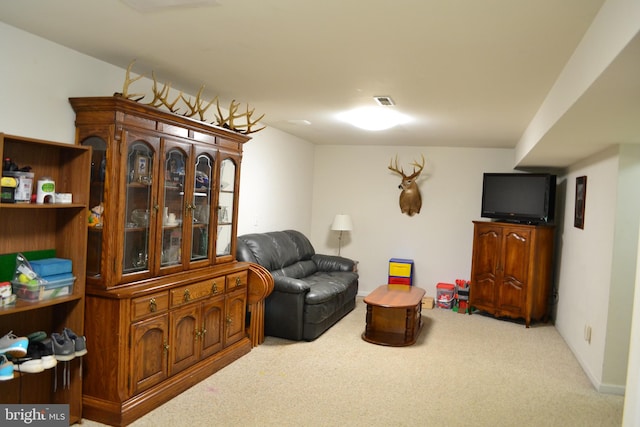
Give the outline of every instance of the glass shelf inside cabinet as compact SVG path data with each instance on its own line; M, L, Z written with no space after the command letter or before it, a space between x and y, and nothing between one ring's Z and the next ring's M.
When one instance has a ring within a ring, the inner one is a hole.
M161 266L164 267L174 265L178 265L182 263L182 233L185 187L185 167L187 156L186 152L176 146L168 150L165 157L164 174L164 188L162 218L162 235Z
M234 196L235 188L236 166L232 159L227 158L222 161L220 166L220 180L218 209L217 213L218 217L216 245L216 256L230 255L231 251L231 241L233 229L234 215Z
M151 226L156 216L152 208L152 182L153 170L154 150L146 141L138 140L129 145L127 157L128 178L125 190L125 208L122 270L123 274L144 271L149 269L149 253L151 233Z
M95 136L91 136L82 141L81 145L92 147L92 158L91 165L89 207L88 226L89 226L87 251L86 270L87 276L92 277L97 277L101 275L100 266L102 254L105 189L105 182L107 178L108 165L107 162L107 143L102 138Z
M214 158L207 153L198 155L195 161L195 172L193 188L193 198L191 203L192 211L191 244L191 261L203 260L209 258L210 219L211 215L212 199L211 189L214 177Z

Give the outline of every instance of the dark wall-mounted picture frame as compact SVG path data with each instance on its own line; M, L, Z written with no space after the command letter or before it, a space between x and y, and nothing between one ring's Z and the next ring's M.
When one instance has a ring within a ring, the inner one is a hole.
M587 176L581 176L576 178L575 203L574 223L574 227L584 229L585 209L586 200L586 196Z

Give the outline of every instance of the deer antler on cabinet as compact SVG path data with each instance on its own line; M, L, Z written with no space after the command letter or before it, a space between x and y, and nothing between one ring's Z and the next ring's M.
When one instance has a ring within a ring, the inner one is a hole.
M421 155L422 160L421 164L415 161L411 164L414 168L412 174L407 176L401 167L398 167L398 159L396 154L395 161L395 166L393 166L393 158L390 162L388 169L401 175L402 181L399 187L402 190L399 198L399 204L402 212L410 216L419 213L422 205L422 201L420 191L417 185L416 181L423 169L425 164L425 160L423 155Z
M264 114L254 120L251 119L255 109L250 109L248 104L244 113L237 113L241 103L232 100L229 109L229 113L226 117L222 114L217 96L206 104L202 99L202 93L204 89L204 85L200 88L194 100L185 97L181 91L174 100L169 100L169 95L171 88L171 83L166 84L160 89L154 73L152 71L153 84L152 89L153 99L147 105L157 108L164 106L172 113L177 113L179 109L176 105L180 100L185 105L187 109L183 116L191 118L197 115L200 121L206 121L205 114L211 105L215 102L217 107L216 124L239 133L248 134L254 133L264 129L265 125L255 130L253 127L263 118ZM144 94L129 93L130 86L138 80L144 77L144 75L140 75L134 78L131 77L131 70L135 60L128 65L126 73L122 93L116 93L115 96L121 96L139 103L145 96ZM245 118L246 124L240 124L236 122L241 118Z
M248 104L247 107L246 112L238 114L237 112L240 104L232 100L229 109L229 114L226 118L222 113L218 102L216 100L217 112L216 117L217 121L217 125L242 133L248 134L257 132L265 128L264 126L256 130L252 130L252 127L264 117L264 114L252 121L251 118L255 110L254 108L250 110ZM246 117L246 126L237 126L235 123L235 119Z
M131 99L137 102L144 98L145 94L129 94L129 86L136 81L144 77L144 75L142 74L134 78L130 78L131 69L135 61L132 61L127 68L122 93L115 95L119 95L127 99Z

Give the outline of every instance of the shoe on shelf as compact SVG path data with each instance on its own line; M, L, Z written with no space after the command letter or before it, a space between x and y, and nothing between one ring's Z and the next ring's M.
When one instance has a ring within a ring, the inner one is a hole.
M13 362L9 361L4 354L0 354L0 380L4 381L5 380L9 380L13 379L14 366Z
M58 361L68 361L72 360L75 356L75 347L73 341L63 334L57 333L52 333L51 336L53 347L55 359Z
M74 349L76 357L81 357L87 353L86 344L86 340L85 336L79 336L70 329L65 327L63 330L63 334L74 343Z
M14 371L24 373L39 373L45 371L41 358L37 357L39 358L25 356L25 357L18 358L12 359L14 366Z
M24 337L18 337L12 333L14 331L11 331L1 338L0 339L0 354L8 354L15 357L19 357L24 356L27 352L29 342L28 338Z
M47 338L49 342L48 346L44 341L30 341L28 347L26 355L22 357L13 358L11 359L14 364L14 371L25 373L38 373L55 366L58 363L53 355L53 349L51 340Z
M47 336L46 332L42 331L36 331L27 335L29 342L36 341L42 341L47 338Z
M52 339L48 337L41 341L36 341L36 345L38 345L44 369L49 369L57 365L57 361L55 357Z

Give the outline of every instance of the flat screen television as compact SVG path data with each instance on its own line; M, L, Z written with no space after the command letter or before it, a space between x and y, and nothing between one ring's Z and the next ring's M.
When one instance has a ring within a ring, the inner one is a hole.
M535 173L483 173L483 185L481 215L484 218L490 218L495 220L531 224L552 223L554 219L556 184L556 176L551 174Z

